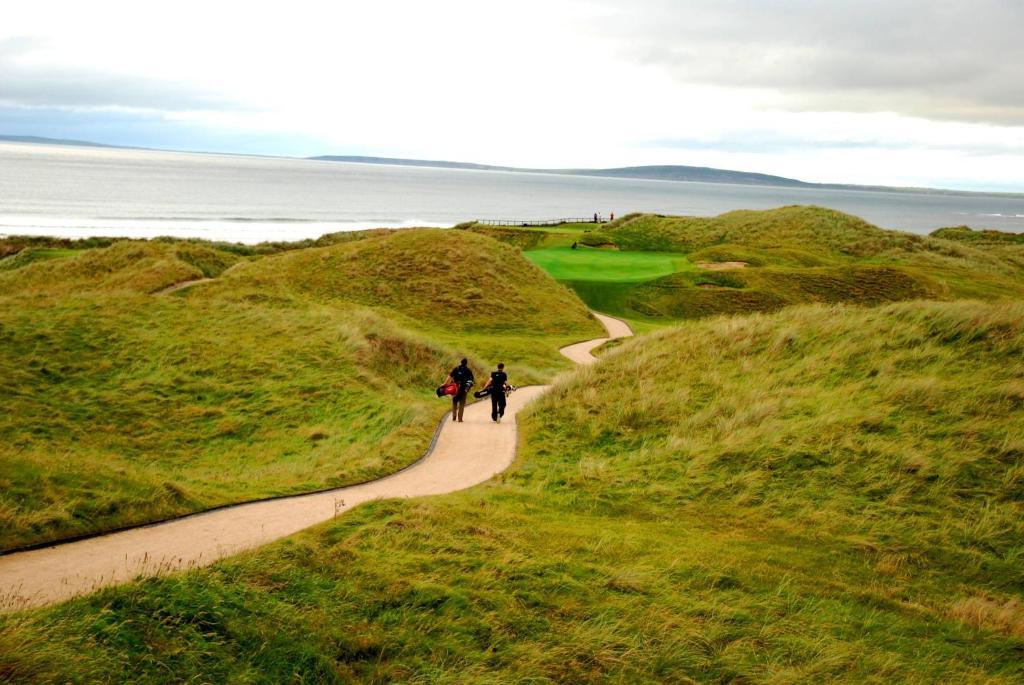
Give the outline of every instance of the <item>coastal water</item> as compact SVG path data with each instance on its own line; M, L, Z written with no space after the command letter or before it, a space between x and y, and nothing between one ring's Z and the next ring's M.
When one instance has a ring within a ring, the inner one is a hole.
M760 209L792 204L815 204L849 212L882 227L925 233L940 227L965 224L975 227L1024 232L1024 196L964 195L786 188L601 178L541 174L390 166L262 157L0 143L0 233L81 237L94 235L144 237L167 235L247 242L302 239L334 231L383 226L448 226L471 219L543 219L643 212L708 216L735 209Z

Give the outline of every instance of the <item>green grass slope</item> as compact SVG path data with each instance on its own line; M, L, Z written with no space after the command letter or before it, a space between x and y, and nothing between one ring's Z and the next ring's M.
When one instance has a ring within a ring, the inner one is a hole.
M117 242L106 248L80 250L65 258L40 261L34 260L25 268L0 268L0 296L17 295L41 297L72 294L85 291L153 293L163 288L188 280L217 276L240 260L236 255L202 245L185 243L135 242ZM34 251L30 249L0 261L0 266L21 262L23 254L32 255Z
M313 247L323 247L362 239L368 236L390 234L399 229L378 228L355 231L347 231L325 234L317 238L294 241L270 241L255 244L164 236L151 239L116 237L63 238L50 236L35 236L15 235L0 237L0 261L25 251L53 250L77 254L87 250L110 247L116 243L131 243L144 246L156 243L192 247L203 247L240 256L260 256Z
M932 237L948 241L956 242L983 250L987 252L997 254L1024 271L1024 233L1012 233L993 230L975 230L965 226L959 226L939 229L931 233Z
M459 230L465 230L490 237L496 240L515 246L524 251L557 247L567 247L577 240L583 232L593 229L595 225L591 223L568 223L550 226L517 227L513 226L493 226L478 224L474 222L468 222L454 227Z
M533 266L514 248L473 233L440 229L416 229L365 238L327 248L292 251L253 262L235 269L211 290L213 296L221 295L235 299L259 299L269 292L292 301L348 302L387 309L423 327L452 328L459 331L508 332L525 330L528 334L579 335L580 327L592 326L586 312L568 290L554 287L543 271Z
M634 285L624 296L625 307L649 317L680 319L774 310L785 306L815 302L873 304L914 299L937 298L942 296L942 290L935 282L922 275L892 266L845 265L830 267L812 267L795 270L776 268L744 269L722 272L700 270L675 274Z
M55 608L0 618L0 672L13 680L51 682L199 680L221 682L902 682L1021 682L1024 644L1024 516L1024 304L908 303L873 309L812 305L768 315L711 319L626 343L600 365L577 372L529 410L522 423L520 458L513 470L491 483L445 498L377 503L272 546L181 576L111 589Z
M862 256L876 255L890 249L912 243L920 243L923 239L912 234L880 229L859 218L834 210L812 206L788 206L771 210L739 210L712 217L665 216L649 214L627 215L585 236L583 242L590 244L615 244L621 249L693 252L714 246L729 245L772 251L785 244L789 250L801 248L809 254L842 254Z
M592 306L624 316L650 320L672 320L722 314L772 310L792 304L820 302L863 304L924 298L947 300L965 298L994 299L1024 297L1024 261L1003 245L998 250L980 241L946 240L948 232L931 237L880 229L858 218L833 210L808 206L794 206L762 211L738 211L708 218L632 214L579 236L581 245L617 249L620 254L671 251L684 254L696 268L636 282L633 287L607 282L597 269L587 278L565 279ZM741 262L747 266L724 273L701 267L702 263Z
M513 247L470 232L435 229L420 229L370 236L331 247L287 252L240 266L201 292L206 296L232 301L259 301L276 306L290 306L303 302L352 303L386 311L390 317L443 343L493 361L515 361L515 383L539 382L569 365L557 352L562 345L602 335L605 331L589 315L581 301L570 290L559 286Z
M186 244L122 243L0 273L0 449L0 549L158 519L236 501L345 484L390 473L421 455L446 404L431 392L460 357L469 354L477 370L504 358L515 382L536 382L569 365L557 352L558 342L593 337L601 332L580 301L508 247L483 237L449 232L413 231L368 235L330 247L296 250L245 262L221 250ZM216 279L167 296L146 294L175 282L221 273ZM447 266L455 254L470 259L453 277Z
M33 248L23 249L4 258L0 259L0 271L4 271L16 269L38 261L41 261L79 255L79 251L69 249L41 247L39 248Z
M1024 233L1014 233L988 229L984 230L976 230L966 226L958 226L938 229L929 234L937 238L974 243L993 244L997 243L1010 244L1024 244Z
M625 252L565 247L556 247L528 251L523 254L554 278L561 281L576 281L593 279L611 283L632 283L651 280L692 268L685 255L677 253L643 252Z

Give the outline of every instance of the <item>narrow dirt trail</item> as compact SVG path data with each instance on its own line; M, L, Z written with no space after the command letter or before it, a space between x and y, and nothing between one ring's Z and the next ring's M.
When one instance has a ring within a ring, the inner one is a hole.
M202 278L190 280L174 284L153 293L155 295L167 295L184 289L200 283L209 282L216 279L204 277Z
M271 542L341 514L364 501L387 498L406 498L454 492L479 484L508 468L515 458L517 433L515 416L524 405L545 392L548 386L529 386L510 395L503 423L491 422L489 401L467 405L463 424L447 421L441 428L432 449L422 460L392 475L367 483L323 492L239 505L52 547L0 556L0 612L54 603L128 580L208 565L224 557ZM609 338L602 338L561 348L565 356L584 365L596 361L589 351ZM624 322L594 313L613 338L633 335Z

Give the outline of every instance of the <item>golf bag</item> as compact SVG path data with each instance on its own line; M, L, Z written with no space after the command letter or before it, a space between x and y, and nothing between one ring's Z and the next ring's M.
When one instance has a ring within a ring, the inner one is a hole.
M475 398L483 398L489 396L496 389L492 387L489 387L473 393ZM513 392L517 390L516 386L511 386L511 385L506 388L505 392L506 396Z

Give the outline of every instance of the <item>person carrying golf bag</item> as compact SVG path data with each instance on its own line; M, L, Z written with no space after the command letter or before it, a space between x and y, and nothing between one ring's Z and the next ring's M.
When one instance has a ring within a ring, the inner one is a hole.
M509 388L507 375L504 371L504 363L499 363L496 370L491 373L490 378L485 386L484 390L490 390L489 394L491 401L492 410L491 414L493 422L500 422L506 407L506 402L507 392Z
M468 360L463 358L459 366L455 367L450 373L445 383L454 383L458 385L458 389L452 397L452 420L462 422L467 396L468 389L474 384L474 376L472 371L468 366Z

